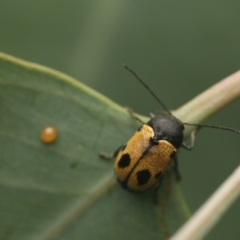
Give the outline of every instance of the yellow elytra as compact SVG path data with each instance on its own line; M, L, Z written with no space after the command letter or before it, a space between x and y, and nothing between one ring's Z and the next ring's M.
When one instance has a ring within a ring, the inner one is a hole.
M127 143L119 152L117 156L115 161L114 168L118 180L124 188L134 192L142 192L147 190L156 184L160 179L162 175L174 157L176 153L177 149L170 143L165 140L158 140L158 144L152 143L150 139L153 139L154 135L153 129L149 125L144 124L133 136Z
M122 186L124 188L132 192L143 192L149 189L159 182L160 182L162 176L166 169L173 160L174 164L174 168L177 179L180 179L180 175L178 171L176 153L178 148L182 146L184 125L178 119L171 115L163 114L159 114L159 115L152 117L149 122L145 123L141 126L127 143L127 144L121 147L115 152L111 158L115 157L115 161L114 168L118 181ZM100 156L105 158L105 155L101 154Z

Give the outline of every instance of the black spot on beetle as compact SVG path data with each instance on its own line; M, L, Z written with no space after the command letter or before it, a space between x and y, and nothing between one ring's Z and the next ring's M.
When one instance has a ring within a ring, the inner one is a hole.
M131 159L130 160L130 155L126 153L127 154L123 154L118 163L118 167L120 168L124 168L128 166L129 166Z
M174 151L170 154L170 158L174 158L176 155L176 151Z
M149 180L151 176L151 174L149 170L145 169L146 170L142 170L138 172L137 173L137 177L138 185L142 185L146 184Z
M155 175L155 179L159 179L162 175L162 172L161 171L159 172Z

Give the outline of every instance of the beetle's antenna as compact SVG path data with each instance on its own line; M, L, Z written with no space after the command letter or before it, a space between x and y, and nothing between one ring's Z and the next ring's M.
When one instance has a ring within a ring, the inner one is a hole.
M173 115L172 114L165 105L157 96L143 80L135 71L128 66L124 64L123 65L125 69L126 69L133 74L136 78L149 92L160 104L169 115ZM229 131L233 132L237 134L240 134L240 131L236 129L228 127L214 125L206 124L201 124L187 123L183 123L183 125L193 126L200 127L204 127L218 129Z
M236 129L228 127L220 126L205 124L197 124L187 123L183 123L183 125L193 126L200 127L205 127L219 129L233 132L237 134L240 134L240 131Z
M126 69L133 74L136 78L150 93L160 104L169 115L173 115L171 113L165 105L155 94L149 87L140 77L135 71L128 66L124 64L123 65L125 69Z

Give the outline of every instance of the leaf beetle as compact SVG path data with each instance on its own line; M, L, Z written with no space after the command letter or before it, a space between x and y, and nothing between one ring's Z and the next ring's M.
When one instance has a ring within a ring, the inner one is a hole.
M104 153L99 153L100 158L109 159L115 158L114 169L118 181L123 188L131 192L136 193L144 192L155 186L159 187L165 171L166 171L173 162L173 168L176 180L180 180L181 176L178 169L177 152L180 147L190 150L194 147L195 137L197 129L191 133L191 144L187 145L184 141L184 125L194 126L198 128L205 127L213 128L231 131L240 134L240 131L232 128L220 126L203 124L182 123L182 122L171 114L171 113L163 103L148 86L132 69L125 65L124 67L133 74L136 78L150 93L160 104L165 109L166 113L156 115L152 114L150 116L150 120L145 124L130 108L128 110L131 116L141 122L142 124L126 144L120 147L111 155L107 155Z

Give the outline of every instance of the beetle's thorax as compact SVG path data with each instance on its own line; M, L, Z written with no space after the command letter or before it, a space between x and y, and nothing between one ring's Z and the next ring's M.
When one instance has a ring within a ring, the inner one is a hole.
M178 148L181 146L183 139L183 133L184 127L181 121L174 117L175 116L164 114L159 114L152 118L147 123L147 125L151 126L153 129L155 134L152 141L165 140L171 143L174 147Z

